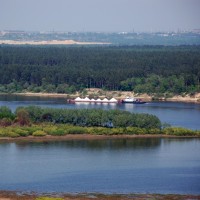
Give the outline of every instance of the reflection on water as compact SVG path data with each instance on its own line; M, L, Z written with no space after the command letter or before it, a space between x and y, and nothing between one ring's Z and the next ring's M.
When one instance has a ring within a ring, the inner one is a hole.
M112 109L116 109L118 108L118 104L112 103L90 103L86 102L86 103L77 102L74 104L75 108L80 109L89 109L93 108L96 109L94 108L99 109L106 109L104 110Z
M109 150L130 149L135 150L133 149L150 148L156 148L160 146L161 142L161 138L153 138L155 139L149 138L135 138L134 140L132 139L118 139L98 140L71 140L63 142L64 141L50 141L40 142L42 141L36 142L17 142L15 143L16 147L23 150L27 147L28 148L37 148L42 146L44 148L49 148L56 147L60 149L66 149L70 148L78 149L99 150L105 150L105 149Z
M0 142L0 190L16 190L46 192L90 192L113 193L161 193L200 194L200 139L182 139L168 138L164 139L158 138L137 138L133 139L120 139L98 140L79 140L48 142L22 142L10 143Z

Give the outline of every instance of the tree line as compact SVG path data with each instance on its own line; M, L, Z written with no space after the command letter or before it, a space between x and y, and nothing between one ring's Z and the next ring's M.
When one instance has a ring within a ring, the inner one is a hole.
M47 108L37 107L39 106L19 107L17 108L15 113L12 113L10 109L4 106L0 108L0 119L2 125L9 120L10 122L14 120L21 125L27 125L32 122L33 123L38 123L47 122L55 124L69 124L77 126L92 127L92 126L99 127L107 127L111 128L116 127L129 127L152 128L161 128L161 122L156 116L148 114L141 114L131 113L127 111L113 110L89 109L63 109Z
M154 93L159 94L165 94L171 95L169 94L194 93L200 91L200 85L199 81L196 76L192 75L189 75L189 79L185 78L187 77L182 74L178 75L173 75L166 77L165 77L161 75L152 74L145 77L147 78L141 77L129 78L124 81L121 82L121 89L124 91L133 91L137 93L146 93L150 94Z
M198 130L195 131L183 128L175 127L170 127L169 125L161 124L160 120L156 116L147 114L139 114L131 113L126 111L114 110L86 109L72 109L74 110L66 109L44 108L35 106L23 107L18 107L14 114L8 107L2 106L0 109L0 137L18 137L22 136L25 137L30 135L35 136L47 136L45 135L60 136L70 134L86 134L107 135L130 134L128 135L153 134L161 134L183 136L189 135L190 136L200 136L200 131Z
M60 46L35 46L8 46L0 45L0 92L16 92L25 91L42 92L40 91L63 93L70 93L87 88L100 88L108 90L126 90L130 91L134 90L138 92L164 92L169 91L174 93L189 92L196 92L200 91L200 46L177 46L173 47L157 46L112 46L108 47L102 46L94 47L72 46L68 47Z

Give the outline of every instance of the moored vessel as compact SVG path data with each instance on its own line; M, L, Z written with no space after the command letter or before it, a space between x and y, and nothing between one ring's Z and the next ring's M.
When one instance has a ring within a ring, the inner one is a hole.
M137 98L133 98L127 97L121 101L123 102L121 103L125 103L138 104L145 104L146 102L141 99Z
M95 100L94 98L91 99L87 97L83 98L78 97L72 100L67 101L70 103L119 103L119 102L118 100L114 98L108 99L107 98L101 99L99 98Z

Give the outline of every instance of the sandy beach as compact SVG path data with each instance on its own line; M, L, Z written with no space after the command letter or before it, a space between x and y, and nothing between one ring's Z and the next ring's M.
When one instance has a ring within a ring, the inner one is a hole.
M91 89L87 89L87 95L94 95L99 97L102 98L106 97L109 98L113 97L119 100L120 99L126 98L127 96L132 97L140 98L141 99L148 102L151 101L154 97L153 95L151 96L147 94L137 94L132 92L120 91L104 91L100 89L93 88ZM176 95L172 97L168 98L161 97L157 100L164 101L179 102L183 102L200 103L200 93L197 93L192 96L191 96L188 94L183 96L179 95ZM74 98L78 96L81 96L81 94L77 92L76 94L67 94L49 93L36 93L28 92L24 92L22 93L12 93L15 95L29 96L48 97L53 97L70 98Z
M0 40L0 44L17 45L103 45L110 44L110 43L94 42L83 42L72 40L57 40L41 41L25 41L9 40Z
M63 200L87 200L91 199L102 200L150 200L154 199L159 200L190 200L188 199L196 200L200 200L200 195L193 195L187 194L189 195L169 194L109 194L111 195L105 194L98 194L94 193L90 194L91 193L75 194L66 194L60 193L62 194L57 193L49 194L39 194L32 192L33 193L28 193L9 191L0 191L0 200L35 200L39 197L52 197L48 200L52 200L55 198L59 198Z

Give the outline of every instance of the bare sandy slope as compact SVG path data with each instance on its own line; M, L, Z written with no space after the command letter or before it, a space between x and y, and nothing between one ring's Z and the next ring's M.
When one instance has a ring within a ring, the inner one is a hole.
M0 44L4 44L17 45L76 45L74 44L79 45L99 45L110 44L110 43L94 42L82 42L71 40L58 40L42 41L24 41L8 40L0 40Z
M106 98L104 97L111 98L113 97L119 100L123 99L127 97L133 97L140 98L145 101L151 101L153 97L153 94L152 96L147 94L138 94L133 92L125 91L105 91L101 89L93 88L89 88L91 89L86 89L86 95L87 96L94 98ZM174 96L170 98L162 98L161 96L160 100L167 101L183 102L187 102L200 103L200 93L197 93L192 96L188 95L183 96L179 95ZM36 93L27 92L23 93L14 93L18 95L31 96L52 97L63 97L67 99L68 98L74 98L78 96L85 96L85 95L82 94L77 92L77 93L72 95L66 94L48 93Z
M200 93L197 93L192 96L186 95L185 96L177 95L171 98L166 99L170 101L175 101L190 102L199 102L200 104Z

